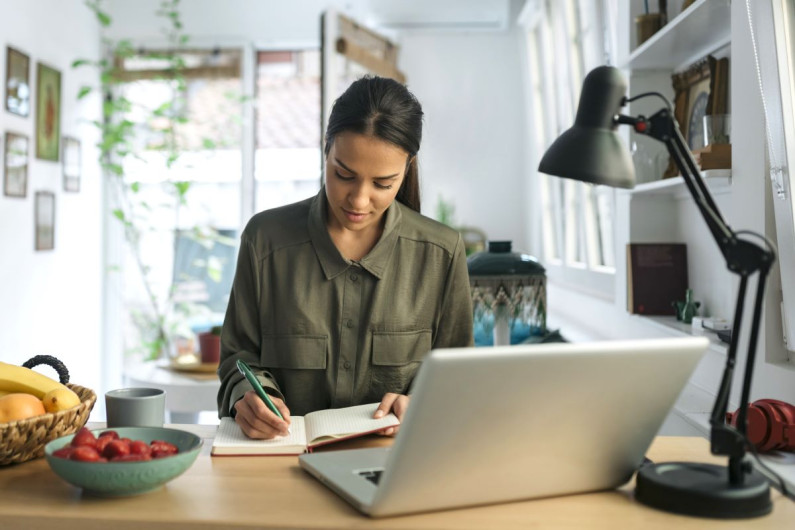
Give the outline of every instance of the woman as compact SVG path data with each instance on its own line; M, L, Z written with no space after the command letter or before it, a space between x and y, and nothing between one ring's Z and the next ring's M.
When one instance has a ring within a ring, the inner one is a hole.
M467 346L473 344L472 311L464 247L457 231L421 215L417 163L423 112L417 99L402 85L394 80L368 76L354 82L334 103L325 137L325 184L314 198L255 214L243 232L235 278L224 323L220 369L219 416L231 415L248 437L266 439L287 433L290 413L303 415L314 410L380 402L375 418L392 411L401 420L409 404L409 389L422 359L432 348ZM269 410L235 368L237 359L247 361L285 419L281 420ZM389 428L383 434L394 434L398 428Z

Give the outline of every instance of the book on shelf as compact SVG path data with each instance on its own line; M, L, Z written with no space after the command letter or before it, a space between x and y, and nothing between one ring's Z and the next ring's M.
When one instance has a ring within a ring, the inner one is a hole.
M378 402L344 408L315 411L304 416L291 416L290 434L267 440L250 439L230 416L222 418L214 439L211 450L212 455L292 455L310 452L316 447L377 432L400 424L396 416L391 413L377 419L372 418L378 406Z
M688 287L687 252L685 243L628 243L627 248L627 307L629 312L634 314L675 316L676 312L673 302L683 300Z

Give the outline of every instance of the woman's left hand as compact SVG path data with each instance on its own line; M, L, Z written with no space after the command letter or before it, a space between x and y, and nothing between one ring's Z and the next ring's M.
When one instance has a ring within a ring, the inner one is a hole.
M373 416L376 419L380 418L392 411L400 422L402 421L409 404L410 396L393 393L386 393ZM399 429L399 425L385 429L379 433L388 436L392 436L396 435Z

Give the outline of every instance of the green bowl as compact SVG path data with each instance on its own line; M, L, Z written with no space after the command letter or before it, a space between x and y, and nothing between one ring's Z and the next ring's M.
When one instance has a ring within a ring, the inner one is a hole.
M203 443L200 437L182 430L158 427L122 427L111 429L100 429L91 431L97 436L105 430L115 430L121 438L126 437L135 440L142 440L149 444L152 440L164 440L177 446L179 451L176 455L147 461L135 462L82 462L53 456L53 452L69 444L75 435L63 436L48 443L45 447L45 456L52 470L65 481L93 495L109 497L136 495L157 489L188 469L197 458Z

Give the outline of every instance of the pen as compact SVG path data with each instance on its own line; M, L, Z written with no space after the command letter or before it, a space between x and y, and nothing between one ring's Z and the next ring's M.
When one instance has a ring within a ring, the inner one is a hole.
M243 360L238 359L236 363L238 369L245 377L253 387L258 396L263 400L270 410L276 414L280 419L284 419L282 415L264 390L262 386L249 367Z

